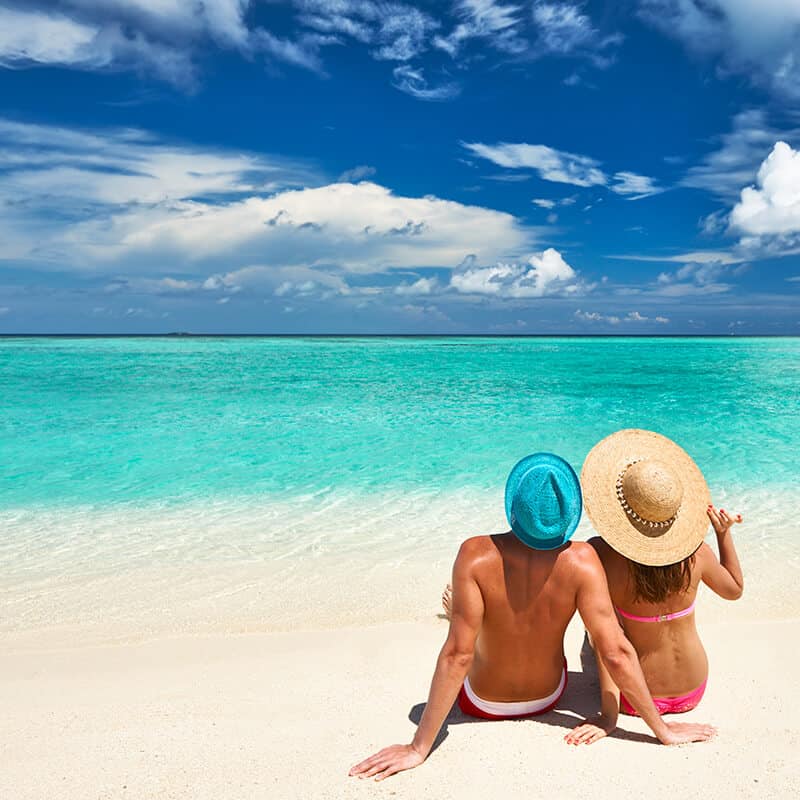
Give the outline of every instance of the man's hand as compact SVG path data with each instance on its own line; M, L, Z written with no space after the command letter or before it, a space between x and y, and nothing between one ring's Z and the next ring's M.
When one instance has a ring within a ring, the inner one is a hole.
M426 759L411 745L392 745L381 750L350 769L349 775L364 778L374 777L377 782L398 772L411 769L420 765Z
M662 743L666 745L678 745L693 742L705 741L713 738L716 733L716 728L708 724L670 722L666 724L667 732L665 736L661 737Z
M616 721L605 715L601 714L593 718L585 720L573 730L564 737L566 742L573 745L590 744L610 734L616 727Z

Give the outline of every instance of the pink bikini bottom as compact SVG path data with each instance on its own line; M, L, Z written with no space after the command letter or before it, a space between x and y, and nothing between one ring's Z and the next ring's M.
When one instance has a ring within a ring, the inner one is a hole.
M707 679L699 687L684 695L675 697L653 698L656 708L660 714L670 714L683 713L692 710L698 705L704 694L707 683ZM620 697L620 709L623 713L635 716L639 716L635 710L629 703L625 697L621 692Z

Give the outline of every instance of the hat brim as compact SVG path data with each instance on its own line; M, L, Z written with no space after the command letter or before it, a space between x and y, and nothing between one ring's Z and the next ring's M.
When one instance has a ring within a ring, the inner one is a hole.
M580 521L583 503L580 482L573 468L566 460L552 453L541 452L530 455L519 461L514 467L508 477L505 490L505 514L513 533L526 545L536 550L550 550L558 548L570 540ZM546 466L561 474L574 488L574 507L570 509L571 517L563 534L548 538L536 538L512 520L512 504L520 483L533 467Z
M617 552L637 563L649 566L663 566L679 562L695 552L703 541L709 525L707 510L710 500L710 492L701 471L690 456L673 441L658 433L637 429L626 429L613 434L597 444L586 457L581 473L581 482L586 512L596 531ZM631 462L646 459L657 460L669 466L679 478L683 487L683 497L676 519L666 532L649 530L635 522L622 507L616 492L616 481Z

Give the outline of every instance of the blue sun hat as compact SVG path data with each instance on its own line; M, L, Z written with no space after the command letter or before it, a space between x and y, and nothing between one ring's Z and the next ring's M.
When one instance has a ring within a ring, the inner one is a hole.
M520 460L511 471L506 484L505 495L505 512L512 530L525 545L538 550L550 550L561 546L571 538L580 520L582 508L582 497L579 479L569 463L559 456L549 453L535 453Z

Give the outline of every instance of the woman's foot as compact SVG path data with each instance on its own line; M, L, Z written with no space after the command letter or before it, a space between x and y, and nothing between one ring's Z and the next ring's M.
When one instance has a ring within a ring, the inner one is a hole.
M441 600L445 616L449 620L451 619L452 609L452 586L448 583L443 592Z

